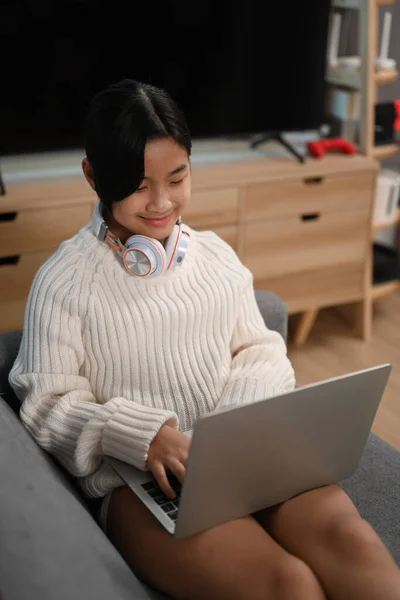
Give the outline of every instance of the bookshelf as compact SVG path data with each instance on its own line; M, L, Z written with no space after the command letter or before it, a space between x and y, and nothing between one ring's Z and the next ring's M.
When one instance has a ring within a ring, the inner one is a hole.
M389 69L387 70L375 72L374 76L375 84L380 85L389 84L394 82L398 79L399 75L399 73L397 69Z
M399 148L397 144L387 144L389 145L375 146L372 149L372 157L378 160L382 159L387 158L394 155L398 152Z
M385 145L374 145L374 129L375 107L379 86L395 82L399 76L398 69L382 70L375 70L375 58L378 53L378 35L379 13L380 7L394 4L396 0L332 0L332 13L337 9L355 9L359 11L359 45L358 54L361 58L360 68L354 69L339 67L327 67L325 82L330 85L346 89L360 91L360 130L359 151L364 154L378 161L396 154L399 150L399 145L393 143ZM369 263L369 268L371 275L371 282L367 291L367 296L366 304L360 313L360 317L364 322L364 327L371 335L372 323L372 302L400 290L400 281L390 281L373 285L372 280L372 250L374 234L378 231L395 226L400 222L400 210L394 218L385 223L371 224L371 249Z
M373 231L374 233L394 226L400 223L400 208L398 208L394 218L382 223L373 223Z
M350 69L338 66L340 67L328 67L326 77L326 82L333 85L341 86L356 90L361 90L361 71ZM395 82L399 78L399 73L397 69L389 69L384 71L376 71L373 77L376 85L383 85Z

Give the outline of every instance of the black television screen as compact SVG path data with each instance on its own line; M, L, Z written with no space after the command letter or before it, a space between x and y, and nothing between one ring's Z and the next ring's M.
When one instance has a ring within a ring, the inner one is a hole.
M0 6L1 81L0 154L11 154L82 147L84 118L89 100L95 92L122 78L134 78L161 86L168 90L184 110L194 138L236 137L274 130L293 131L319 128L323 117L324 76L330 1L326 0L291 1L251 0L203 0L195 3L179 0L129 2L90 0L27 0L23 2L7 1Z

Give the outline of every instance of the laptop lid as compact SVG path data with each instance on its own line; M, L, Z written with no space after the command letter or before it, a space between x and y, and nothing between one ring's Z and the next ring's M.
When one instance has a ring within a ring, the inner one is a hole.
M356 470L392 367L386 364L299 388L287 394L205 415L195 425L175 533L176 537L182 537L280 503L302 492L345 479Z

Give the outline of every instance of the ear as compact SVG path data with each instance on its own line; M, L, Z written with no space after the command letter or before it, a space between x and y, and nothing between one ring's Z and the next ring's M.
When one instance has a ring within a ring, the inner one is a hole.
M91 164L86 156L82 161L82 169L85 177L92 189L96 191L96 189L93 170Z

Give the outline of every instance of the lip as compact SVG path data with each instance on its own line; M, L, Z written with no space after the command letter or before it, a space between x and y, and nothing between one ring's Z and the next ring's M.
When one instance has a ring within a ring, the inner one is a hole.
M171 219L172 215L173 214L170 214L166 216L161 218L150 218L140 217L148 224L157 227L163 227L168 224Z

